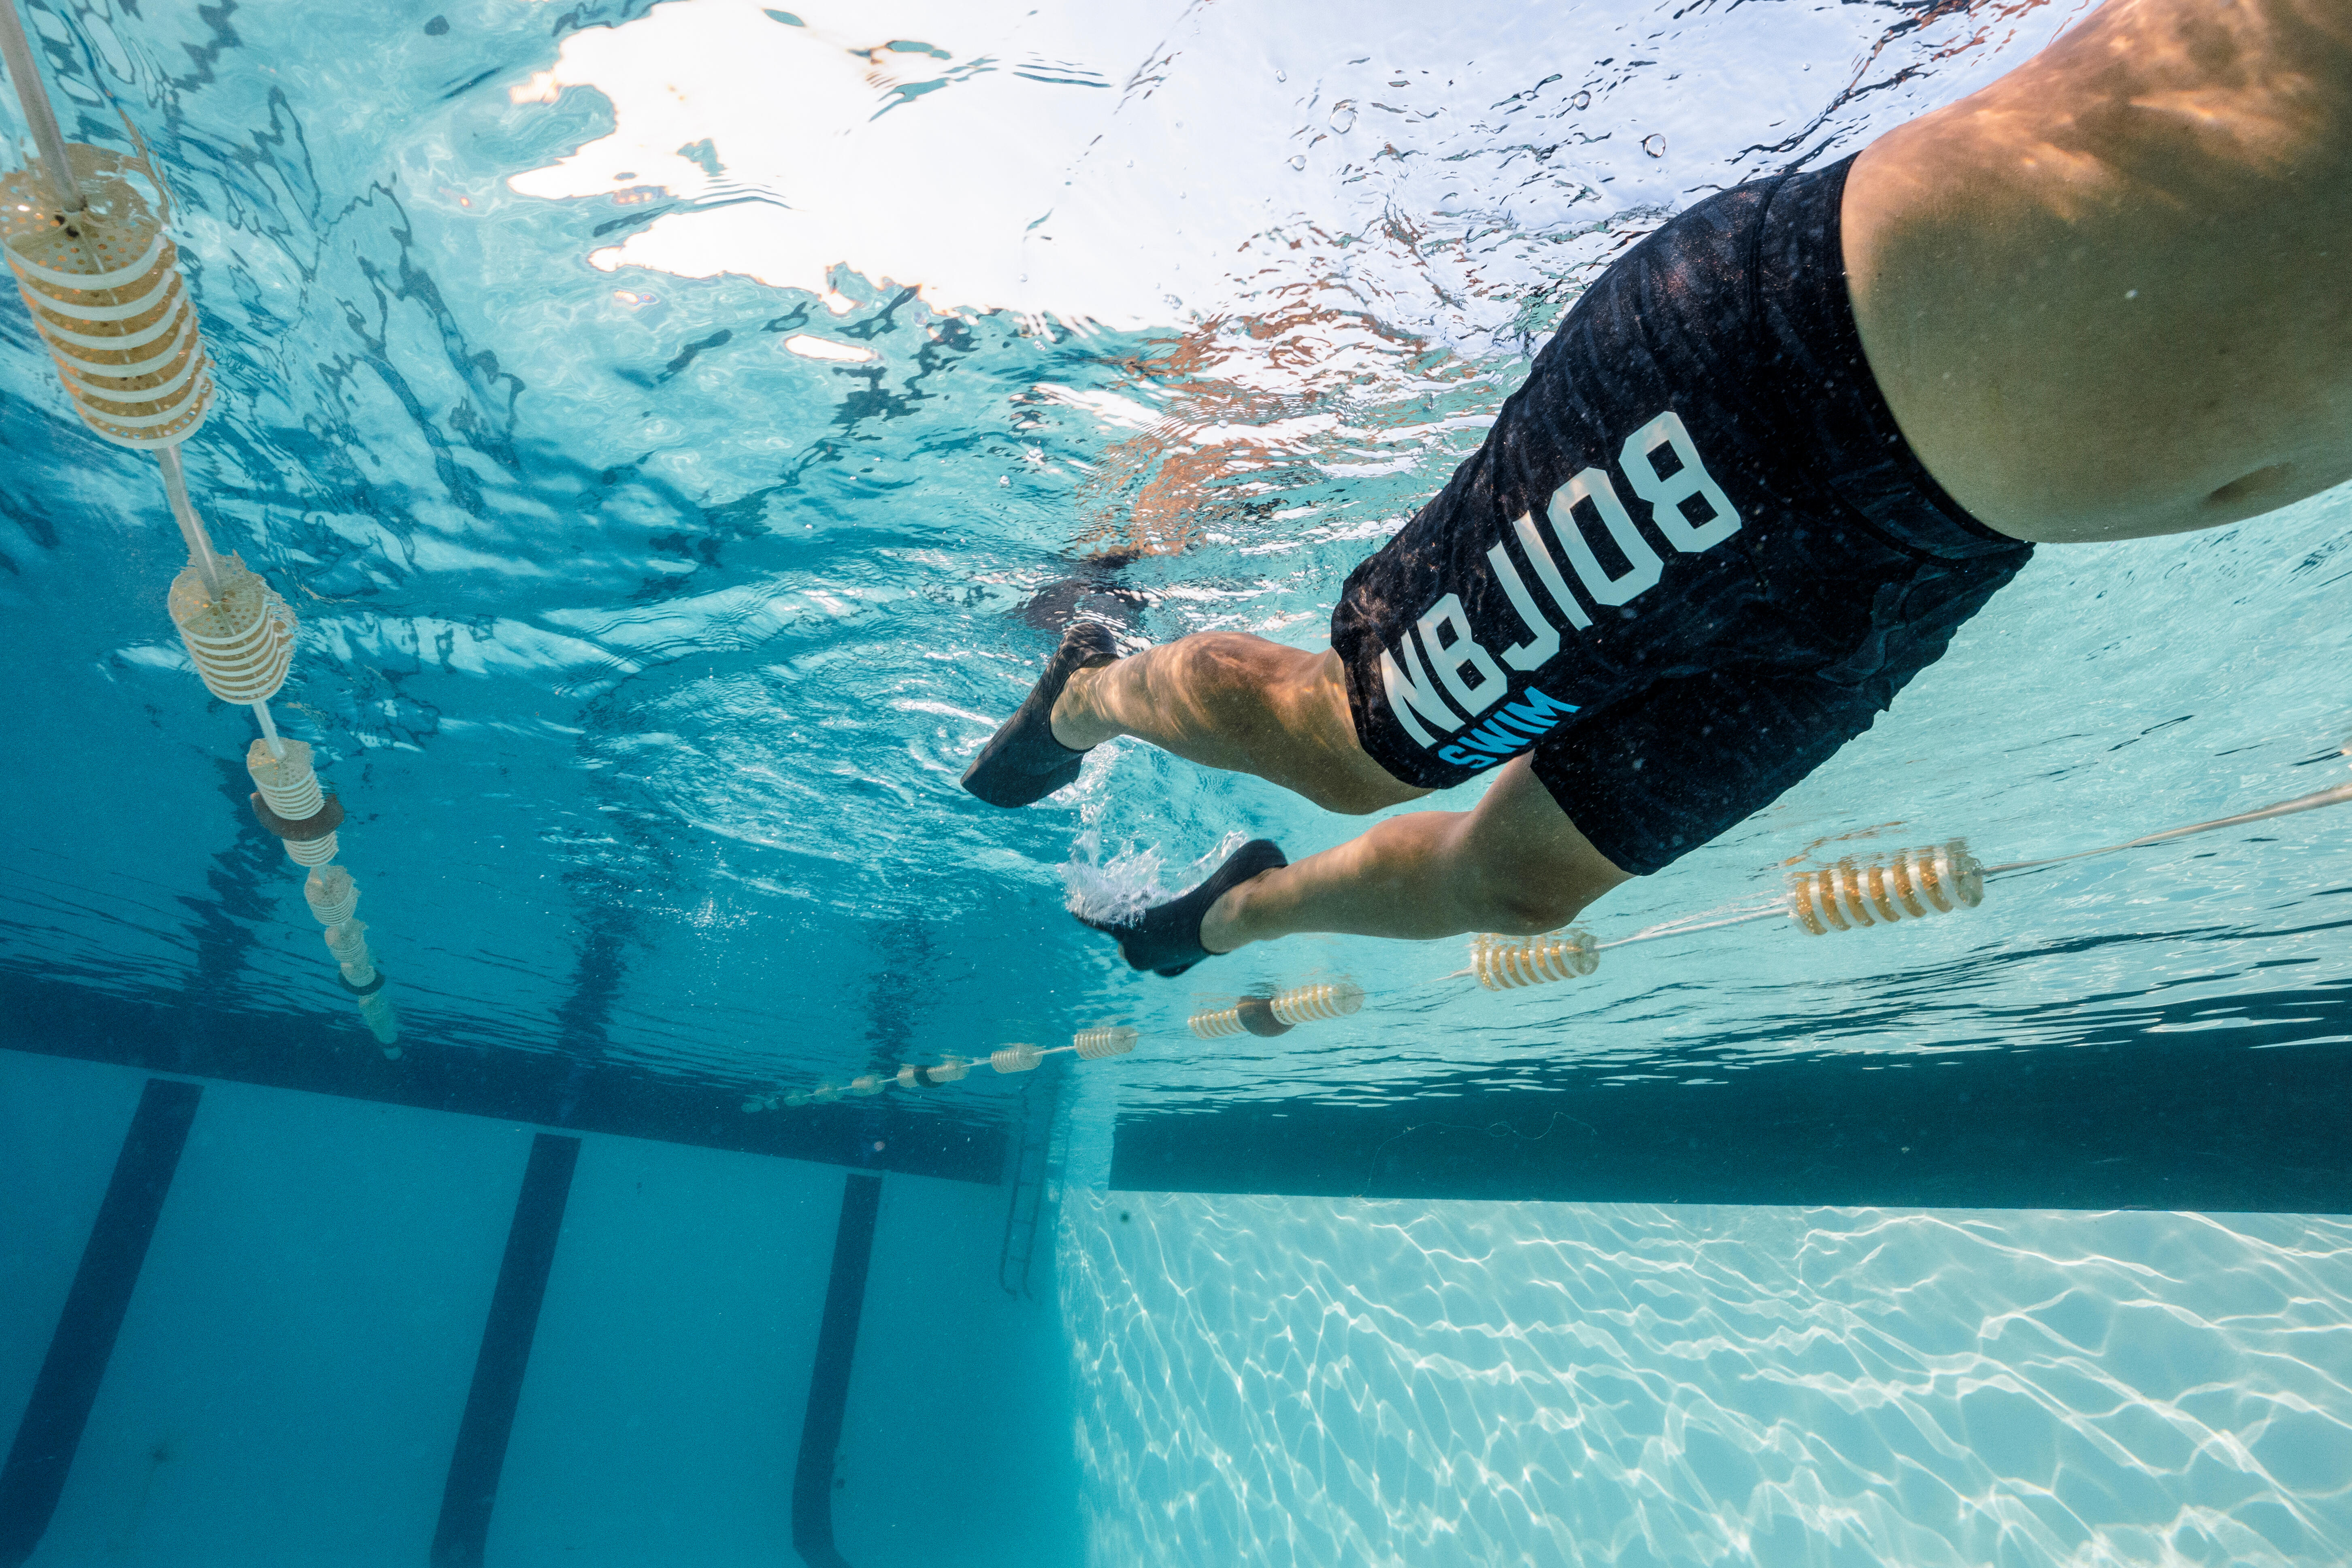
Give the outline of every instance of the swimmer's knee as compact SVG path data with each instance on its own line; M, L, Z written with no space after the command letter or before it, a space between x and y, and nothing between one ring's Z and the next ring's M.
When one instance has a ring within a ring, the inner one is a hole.
M1580 889L1529 882L1497 890L1490 899L1490 930L1500 935L1527 936L1550 931L1570 923L1591 902L1593 894Z
M1343 732L1334 732L1346 720L1343 709L1339 718L1317 734L1317 742L1300 759L1307 764L1283 783L1326 811L1347 816L1366 816L1423 797L1432 792L1400 782L1360 749L1350 727Z
M1353 816L1369 816L1423 793L1391 784L1386 789L1368 781L1353 779L1323 779L1296 786L1298 793L1327 812Z

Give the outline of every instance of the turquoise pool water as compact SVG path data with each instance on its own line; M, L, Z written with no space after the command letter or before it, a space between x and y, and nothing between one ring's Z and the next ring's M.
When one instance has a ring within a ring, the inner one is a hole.
M289 598L300 628L278 721L315 749L403 1036L387 1058L337 985L295 872L245 808L249 715L205 699L163 607L184 554L152 464L78 422L20 307L0 306L0 607L9 637L0 1059L0 1423L38 1409L123 1146L151 1079L195 1085L116 1340L31 1562L422 1561L997 1563L2341 1563L2352 1551L2352 1268L2347 1255L2346 824L2325 811L1995 880L1979 910L1820 940L1769 920L1610 950L1591 978L1492 995L1463 979L1465 945L1296 938L1164 981L1131 973L1065 907L1177 885L1235 832L1312 852L1362 826L1119 742L1048 803L1000 814L955 784L1074 612L1155 640L1224 626L1318 647L1341 577L1444 481L1585 280L1665 215L1740 179L1832 159L2017 63L2082 13L2069 5L766 6L745 0L376 6L100 0L24 6L68 137L126 152L135 126L167 179L220 394L185 461L211 531ZM2347 491L2209 536L2044 551L1871 731L1765 813L1591 911L1601 940L1771 900L1788 864L1962 837L1990 864L2057 857L2346 783ZM544 1294L474 1538L450 1524L511 1246L541 1234ZM812 1091L1108 1024L1140 1031L1132 1055L807 1103ZM1276 1038L1196 1039L1185 1020L1247 992L1351 977L1365 1010Z

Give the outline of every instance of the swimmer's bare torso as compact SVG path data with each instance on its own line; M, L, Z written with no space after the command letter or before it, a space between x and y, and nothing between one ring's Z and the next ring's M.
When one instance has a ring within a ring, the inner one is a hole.
M2039 56L1983 90L1887 133L1858 158L1844 199L1844 245L1857 324L1882 392L1924 464L1972 514L2013 537L2048 543L2135 537L2221 525L2267 511L2352 478L2352 6L2340 0L2112 0Z

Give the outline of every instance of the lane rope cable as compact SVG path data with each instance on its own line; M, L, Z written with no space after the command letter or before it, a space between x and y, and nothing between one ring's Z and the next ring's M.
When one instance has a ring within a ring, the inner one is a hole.
M1604 943L1575 925L1526 938L1483 932L1471 936L1471 965L1433 980L1369 992L1349 979L1307 983L1269 994L1240 996L1226 1005L1197 1010L1186 1020L1189 1032L1202 1041L1242 1036L1279 1037L1300 1024L1352 1016L1370 998L1406 995L1441 983L1470 977L1488 991L1512 990L1593 974L1601 952L1769 920L1787 920L1809 936L1913 921L1980 906L1986 883L2062 864L2122 852L2352 802L2350 783L2250 810L2059 856L1982 867L1960 838L1922 848L1906 848L1787 873L1783 892L1768 902L1736 904L1673 918ZM1132 1052L1141 1032L1132 1026L1107 1026L1078 1032L1070 1045L1044 1049L1024 1043L1001 1047L982 1061L950 1054L935 1066L903 1065L893 1073L869 1072L843 1083L826 1079L812 1089L751 1094L741 1104L745 1112L814 1104L961 1081L982 1065L1002 1075L1034 1070L1045 1057L1071 1052L1087 1060Z

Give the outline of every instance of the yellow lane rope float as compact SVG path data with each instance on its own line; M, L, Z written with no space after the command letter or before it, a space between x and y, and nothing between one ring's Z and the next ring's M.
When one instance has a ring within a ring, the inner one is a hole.
M1598 966L1597 945L1591 933L1580 928L1569 928L1530 937L1514 938L1494 933L1478 933L1471 939L1471 973L1486 990L1504 990L1590 975Z
M308 873L304 892L347 990L387 1057L398 1058L398 1024L354 908L360 893L348 870L335 864L342 807L319 788L307 744L280 737L268 706L289 671L297 623L290 606L237 556L219 557L189 495L179 446L204 423L215 397L214 374L168 225L169 190L148 161L63 140L13 0L0 0L0 54L40 153L37 167L0 175L0 247L67 394L89 428L109 443L156 455L171 510L191 555L168 591L167 609L201 680L220 701L251 708L262 733L247 756L256 816Z
M1744 910L1721 919L1672 921L1612 943L1600 943L1582 928L1570 928L1524 938L1481 932L1471 939L1469 975L1488 991L1500 991L1589 976L1596 972L1601 949L1785 914L1800 930L1812 936L1866 928L1981 906L1987 871L1968 850L1965 840L1956 839L1940 846L1864 858L1846 858L1832 867L1790 873L1784 897L1769 908Z
M119 445L155 450L177 445L203 423L214 395L211 368L165 221L131 181L133 174L154 178L139 160L80 144L65 149L79 207L68 210L27 170L0 179L8 263L37 327L78 410L94 431Z
M1859 862L1848 858L1831 868L1790 874L1788 879L1788 913L1800 929L1811 935L1869 927L1981 905L1984 894L1984 870L1959 839L1932 849L1895 851L1891 857Z

